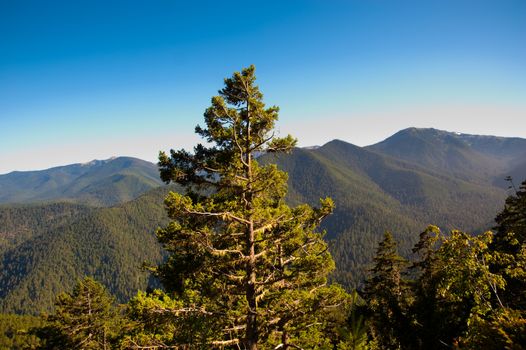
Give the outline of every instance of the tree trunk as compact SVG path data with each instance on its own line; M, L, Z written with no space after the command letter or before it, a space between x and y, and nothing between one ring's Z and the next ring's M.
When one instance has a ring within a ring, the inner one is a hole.
M256 280L255 247L254 224L252 215L253 205L252 178L252 172L251 163L252 159L250 147L251 147L251 142L250 107L248 99L247 102L247 128L246 159L246 177L248 181L247 189L245 197L246 201L246 207L249 217L249 226L246 233L247 239L247 248L249 259L247 263L246 270L247 275L246 296L248 305L246 335L246 346L248 350L257 350L258 336L256 291L255 287Z
M251 221L248 234L248 243L250 255L249 256L249 261L247 265L247 272L248 280L246 292L246 296L249 308L247 316L247 330L246 335L247 349L252 350L257 350L258 335L257 326L257 309L255 285L256 278L255 263L254 234L253 225Z

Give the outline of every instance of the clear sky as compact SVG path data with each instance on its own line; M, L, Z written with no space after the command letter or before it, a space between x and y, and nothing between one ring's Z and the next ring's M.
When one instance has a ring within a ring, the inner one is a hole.
M192 134L211 98L222 86L223 78L250 64L256 65L259 84L268 104L281 106L279 126L280 134L291 133L298 138L301 146L321 144L337 138L359 145L375 143L406 127L430 127L468 133L526 137L526 1L522 0L358 0L198 1L160 0L18 1L0 0L0 174L16 170L42 169L54 166L124 155L155 161L159 150L190 148L199 140Z

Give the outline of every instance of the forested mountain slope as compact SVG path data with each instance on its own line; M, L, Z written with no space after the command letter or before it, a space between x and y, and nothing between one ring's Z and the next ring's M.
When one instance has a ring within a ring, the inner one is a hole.
M145 260L156 264L161 260L162 252L154 234L156 228L166 222L163 200L168 190L165 186L151 191L135 200L115 207L79 210L73 215L69 215L71 209L70 205L50 204L51 205L17 207L15 215L12 208L5 207L0 209L0 216L10 213L13 224L6 230L17 233L24 225L24 218L36 216L53 211L58 205L63 207L55 215L68 218L54 225L48 225L47 221L33 222L34 231L21 243L13 244L0 254L0 308L1 312L34 313L48 309L52 306L55 295L72 287L77 279L90 275L103 282L120 301L125 301L139 290L145 290L150 275L140 267Z
M33 237L38 236L46 232L54 229L69 222L79 215L89 212L91 208L86 206L69 203L54 203L50 204L14 205L0 205L0 254L21 244L25 241Z
M307 202L314 204L320 197L331 196L337 205L334 214L327 218L321 226L328 231L327 238L332 241L332 252L337 264L336 279L347 286L355 286L361 279L372 258L377 242L385 231L391 230L401 243L401 250L407 255L421 232L429 224L435 224L447 229L457 228L470 232L491 228L495 214L500 210L507 191L479 181L467 181L464 176L456 176L388 156L341 141L336 140L316 149L296 149L291 155L263 158L264 161L275 162L289 174L289 199L294 203Z
M91 162L82 164L75 164L37 171L12 172L4 175L0 175L0 203L31 203L45 201L68 201L100 206L108 206L131 200L152 188L161 185L156 165L136 158L126 157L118 157L105 160L95 160Z

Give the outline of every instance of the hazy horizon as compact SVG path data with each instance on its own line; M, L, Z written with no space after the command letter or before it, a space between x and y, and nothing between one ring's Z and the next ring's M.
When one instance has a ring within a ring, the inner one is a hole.
M48 166L40 168L16 169L10 170L4 173L0 172L0 175L6 175L12 172L29 171L42 171L57 167L66 166L76 164L87 164L93 161L100 161L113 160L114 158L125 157L137 158L138 159L155 163L157 162L157 158L130 154L113 154L106 157L100 158L83 159L81 160L73 158L67 163L58 163ZM370 146L383 141L393 135L394 133L372 143L359 145L348 140L337 138L318 144L314 144L306 145L299 142L298 147L305 148L316 147L320 147L334 140L339 140L362 147ZM477 134L462 132L451 130L445 130L434 128L427 128L430 129L435 129L455 133L472 135L483 136L509 137L514 139L514 136L491 135L487 134ZM177 150L183 148L191 150L195 143L186 147L174 147L158 150L167 152L172 148ZM415 127L406 127L395 132L395 133L399 131ZM196 142L201 142L203 141L196 138ZM522 137L517 137L520 138L526 139Z

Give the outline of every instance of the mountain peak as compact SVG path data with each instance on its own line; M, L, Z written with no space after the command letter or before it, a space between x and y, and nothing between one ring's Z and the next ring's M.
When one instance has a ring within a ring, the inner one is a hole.
M523 163L523 159L526 154L526 139L467 134L459 132L453 132L430 128L419 128L411 127L400 131L388 138L376 144L366 147L371 150L420 165L428 168L432 168L444 173L457 176L464 179L469 178L487 181L499 176L513 167L515 163Z
M104 161L103 160L99 160L95 159L87 162L81 163L80 162L80 166L86 167L98 165L104 163Z
M454 132L442 130L434 128L426 128L408 127L410 128L403 129L396 133L387 139L398 136L414 136L429 137L429 136L438 137L455 136L468 135L458 132Z
M119 157L113 156L109 158L104 160L102 160L94 159L88 162L82 163L79 164L82 166L93 166L105 164L110 162L118 158Z

